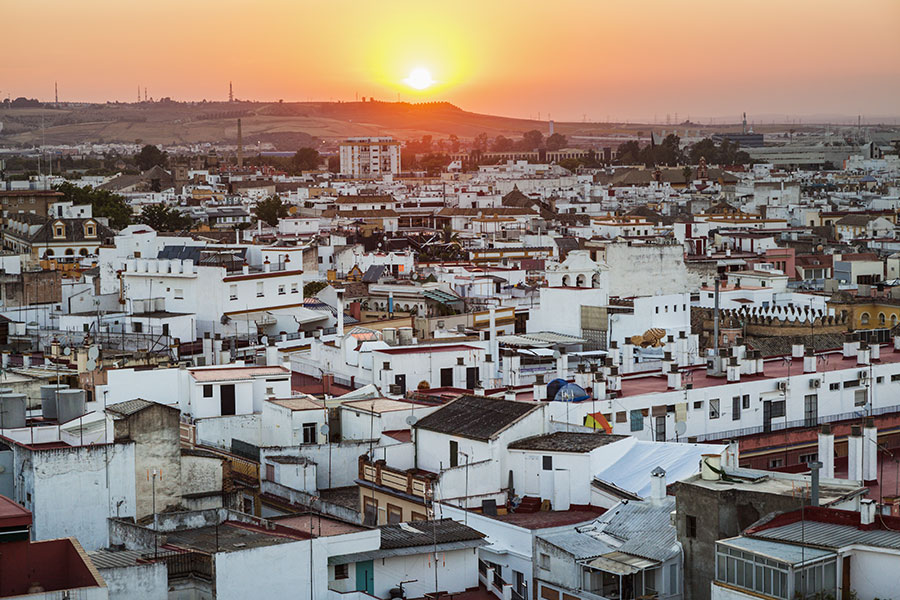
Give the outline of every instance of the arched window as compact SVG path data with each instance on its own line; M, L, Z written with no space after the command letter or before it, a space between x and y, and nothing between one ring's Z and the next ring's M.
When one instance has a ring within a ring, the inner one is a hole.
M892 314L890 318L891 327L895 327L897 324L897 316L896 314Z
M54 256L55 253L53 249L47 249L45 253L45 257L50 257Z
M879 325L882 327L886 325L886 317L884 313L879 313Z
M870 316L867 312L865 312L861 314L860 319L860 323L863 325L868 325Z
M79 255L83 257L89 256L88 255L88 250L85 248L81 248L79 251Z
M71 248L69 248L65 250L65 255L68 256L73 256L74 254L74 250Z
M586 281L586 276L583 274L579 274L576 278L576 286L579 287L585 287Z
M565 287L569 287L570 285L570 279L569 275L564 275L562 279L562 286Z

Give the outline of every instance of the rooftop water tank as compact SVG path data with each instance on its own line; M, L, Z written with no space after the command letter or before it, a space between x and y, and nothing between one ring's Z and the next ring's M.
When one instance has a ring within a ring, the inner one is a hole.
M0 429L19 428L26 426L26 397L24 394L6 393L0 395Z
M59 423L65 423L83 415L85 411L85 395L84 390L76 389L66 389L58 391L58 412L57 419Z
M44 419L49 419L56 420L58 415L57 390L69 389L67 384L49 384L40 386L42 415Z

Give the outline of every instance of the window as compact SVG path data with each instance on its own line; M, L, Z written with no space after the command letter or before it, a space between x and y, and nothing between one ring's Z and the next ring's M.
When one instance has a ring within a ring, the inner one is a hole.
M294 294L298 293L299 292L297 283L292 283L291 286L291 293Z
M863 325L868 325L869 323L869 318L870 320L869 313L865 312L861 314L860 319L860 323Z
M829 390L832 391L838 391L840 388L840 384L839 382L829 383Z
M278 288L278 295L285 295L286 293L286 289L285 285L279 285Z
M691 515L686 515L685 524L685 533L686 537L691 538L696 538L697 534L697 520L695 516Z
M450 467L454 467L458 466L459 461L458 452L458 442L450 440L449 445L449 457Z
M414 521L424 521L428 520L426 515L422 513L414 512L414 510L411 514L411 520Z
M631 432L643 430L643 411L639 410L630 410L630 428Z
M742 408L745 409L749 409L750 407L750 395L744 395L742 401Z
M771 469L783 467L783 459L779 458L775 459L770 459L768 462L768 468Z
M401 507L391 504L387 504L388 524L396 524L402 522L402 511Z
M141 322L133 322L132 324L132 328L134 333L141 333L142 331L142 327L143 323Z
M553 471L552 461L553 456L542 456L542 470L547 471Z
M900 381L900 374L895 374L891 375L891 382L895 382Z
M238 296L237 285L230 285L229 288L229 299L232 300L237 300Z
M876 377L876 383L879 384L880 384L884 382L884 378L883 376L880 376Z
M785 417L786 413L785 403L784 399L779 401L771 401L771 417L774 418Z
M845 381L843 386L846 390L846 388L857 387L859 386L859 382L858 378L853 380L849 380Z
M817 408L818 403L817 394L810 394L805 396L804 401L804 426L809 427L815 427L817 424L818 413Z
M541 553L540 556L540 568L546 570L550 570L550 558L549 554Z
M303 423L302 428L303 444L314 444L317 442L316 437L316 423Z
M213 396L213 386L210 384L207 384L203 385L203 397L206 398L212 398Z
M378 503L377 499L368 496L363 498L364 510L364 524L369 525L377 525L378 515Z
M349 564L339 564L334 566L334 580L340 580L349 579Z
M693 406L694 410L702 410L703 408L704 403L701 399L700 401L694 401Z
M720 416L720 404L719 399L709 399L709 419L718 419Z
M886 323L886 317L884 313L879 313L878 319L879 321L879 326L884 327Z
M854 406L865 406L867 403L867 390L864 388L855 390L854 395Z
M178 288L174 288L174 299L183 299L184 297L184 293L183 289Z
M732 419L739 422L741 415L741 396L734 396L732 399Z
M256 287L256 296L258 297L262 297L265 295L264 292L264 283L262 282L257 282Z
M799 464L807 464L818 460L818 453L810 453L808 454L804 454L799 456Z
M265 479L268 481L275 481L275 470L273 464L267 463L265 466Z

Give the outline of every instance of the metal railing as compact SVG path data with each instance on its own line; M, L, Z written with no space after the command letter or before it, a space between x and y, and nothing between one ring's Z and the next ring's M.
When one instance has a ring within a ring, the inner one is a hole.
M151 553L144 554L143 559L151 561L165 561L169 580L182 577L193 576L212 581L213 577L213 561L211 555L193 551L180 552L168 551L167 552Z
M698 442L717 440L733 439L770 431L779 431L788 429L816 427L821 424L872 416L900 412L900 405L891 405L893 406L875 408L867 412L864 407L860 407L861 410L817 417L813 425L812 419L801 419L772 424L767 431L763 425L705 434L696 436Z

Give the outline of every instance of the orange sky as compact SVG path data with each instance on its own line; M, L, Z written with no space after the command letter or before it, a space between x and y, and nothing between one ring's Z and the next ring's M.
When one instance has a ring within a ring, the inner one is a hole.
M3 0L3 32L0 38L0 94L52 100L54 79L59 82L61 100L134 100L139 83L154 97L181 99L226 99L230 79L239 98L266 100L353 100L356 95L394 100L449 100L468 110L515 116L551 115L555 120L656 119L739 115L809 115L827 113L900 116L900 0L579 0L478 0L396 2L364 0L154 0L148 3L117 0L45 0L41 2ZM401 82L417 66L426 67L438 84L425 92L415 92Z

